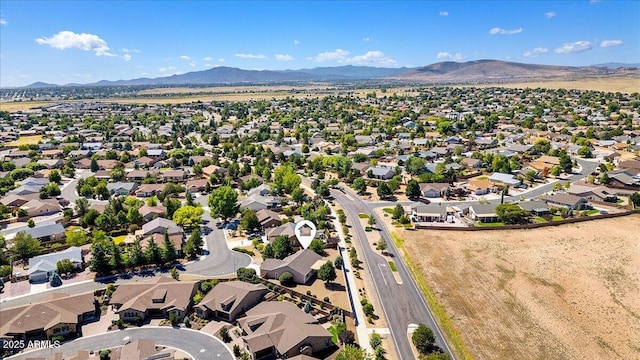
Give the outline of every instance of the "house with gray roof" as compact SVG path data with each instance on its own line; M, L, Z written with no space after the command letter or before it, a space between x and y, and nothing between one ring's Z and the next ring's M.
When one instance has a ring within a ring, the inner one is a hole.
M57 271L57 262L68 258L73 264L75 269L82 269L84 261L80 247L71 247L63 251L33 257L28 260L29 266L28 274L30 279L34 282L47 281L52 274Z
M498 218L496 210L497 204L473 204L469 206L469 214L473 220L484 223L497 222Z
M544 215L549 213L549 206L543 201L535 200L530 201L521 202L517 204L524 210L529 212L533 215L539 216Z
M494 172L489 178L490 181L500 183L507 185L516 187L520 185L521 185L522 182L516 178L513 174L504 174L506 173Z
M368 168L367 173L370 178L373 178L381 180L387 180L393 178L394 175L395 177L395 169L391 168L392 167L378 166Z
M575 210L584 209L588 207L587 200L583 197L562 193L557 193L550 195L545 195L538 197L538 199L547 203L548 204L564 207L571 210Z
M292 274L294 283L305 284L313 278L320 267L325 262L320 255L309 249L303 249L281 260L277 259L267 259L260 265L260 277L268 279L278 279L283 273L288 272Z

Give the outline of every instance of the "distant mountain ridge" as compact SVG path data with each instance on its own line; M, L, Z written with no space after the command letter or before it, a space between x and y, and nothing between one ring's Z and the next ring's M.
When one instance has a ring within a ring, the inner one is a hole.
M613 75L634 64L612 63L583 67L544 65L519 63L494 60L478 60L466 62L441 62L417 68L387 68L349 65L334 67L318 67L309 69L289 70L247 70L230 67L216 67L206 70L178 74L165 77L110 81L104 80L84 85L68 84L62 86L117 86L140 85L161 86L223 84L292 82L373 80L410 81L440 83L458 83L527 80L550 78L571 78L589 76ZM37 82L25 87L30 88L56 87L60 85Z
M591 66L598 67L602 67L611 69L628 68L640 68L640 63L623 63L613 62L610 62L606 63L593 65Z

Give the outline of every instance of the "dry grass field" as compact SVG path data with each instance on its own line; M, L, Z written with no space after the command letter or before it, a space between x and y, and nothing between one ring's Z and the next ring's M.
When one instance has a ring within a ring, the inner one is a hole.
M330 85L324 84L317 85L293 86L242 86L195 88L165 88L149 89L138 92L139 98L114 98L95 100L101 102L161 104L176 104L193 102L266 100L281 99L288 97L299 98L314 98L348 92L344 90L333 89ZM509 88L548 88L555 89L559 88L631 93L640 91L640 79L634 78L602 78L571 81L553 81L491 85L487 84L473 86L478 87L484 87L497 86ZM38 107L59 103L80 102L80 100L59 101L40 101L0 102L0 111L22 111ZM355 96L364 97L370 93L375 92L378 97L389 96L393 94L402 95L413 95L412 88L401 87L387 89L384 93L380 88L349 90ZM292 88L298 92L291 92Z
M405 249L421 272L462 337L467 347L476 359L640 359L640 221L640 214L625 217L529 230L516 230L476 232L395 230L404 240Z
M8 143L7 146L9 146L14 147L12 146L18 147L22 145L33 145L38 144L38 142L42 140L44 136L42 135L35 135L31 136L22 136L15 141Z

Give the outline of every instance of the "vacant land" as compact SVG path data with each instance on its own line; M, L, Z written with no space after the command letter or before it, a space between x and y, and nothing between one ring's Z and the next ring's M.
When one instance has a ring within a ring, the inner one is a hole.
M8 143L7 146L13 146L30 145L34 145L36 144L43 139L43 135L34 135L32 136L22 136L15 141Z
M511 83L495 85L479 85L475 87L487 87L498 86L508 88L529 88L566 89L591 90L609 92L616 92L631 93L640 91L640 79L634 78L618 77L620 78L604 78L594 79L572 80L548 81L543 81L519 83Z
M613 219L597 220L584 223L530 230L465 232L424 230L418 231L395 230L404 240L406 251L417 264L474 356L479 359L586 359L640 358L640 243L640 214Z

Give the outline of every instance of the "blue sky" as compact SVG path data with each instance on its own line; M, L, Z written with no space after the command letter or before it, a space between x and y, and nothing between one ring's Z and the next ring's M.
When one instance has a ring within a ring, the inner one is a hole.
M607 62L640 63L640 2L636 1L460 1L442 2L328 1L177 2L171 1L0 1L0 87L20 86L39 81L61 84L162 76L223 66L251 69L296 69L350 64L389 67L403 66L414 67L447 60L460 61L491 59L558 65L588 65Z

